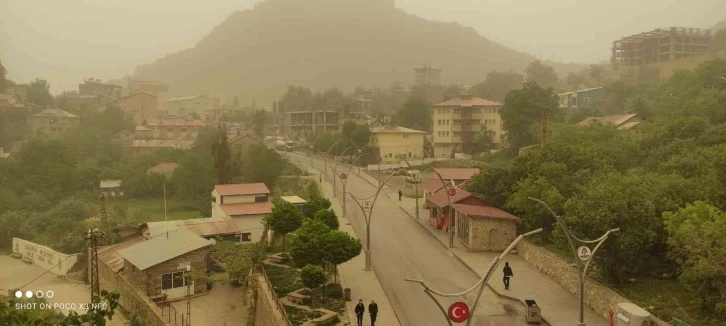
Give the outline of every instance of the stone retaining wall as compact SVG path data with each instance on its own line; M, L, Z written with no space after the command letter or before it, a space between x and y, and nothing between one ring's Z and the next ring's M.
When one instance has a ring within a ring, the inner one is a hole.
M551 279L559 284L575 296L579 296L579 279L576 267L573 267L557 255L523 240L516 247L518 255ZM584 297L585 303L604 318L609 319L609 313L610 309L617 309L618 303L633 303L619 294L591 278L587 277L584 289ZM668 324L652 315L651 321L656 325L668 325Z
M139 318L143 325L156 326L170 326L174 324L166 322L169 316L164 316L160 308L154 303L141 291L132 286L125 276L115 272L106 265L100 259L98 264L100 285L101 289L109 291L118 291L120 294L119 303L126 311L133 312Z
M264 273L258 273L255 277L256 297L256 310L254 320L254 326L288 326L289 324L286 320L285 316L286 316L284 309L280 310L281 305L277 303L277 299L270 283Z

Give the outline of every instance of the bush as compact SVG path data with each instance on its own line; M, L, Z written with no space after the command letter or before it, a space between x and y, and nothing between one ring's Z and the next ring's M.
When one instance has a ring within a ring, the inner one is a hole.
M326 286L326 293L328 297L333 298L339 299L343 298L343 290L341 285L339 284L330 284Z

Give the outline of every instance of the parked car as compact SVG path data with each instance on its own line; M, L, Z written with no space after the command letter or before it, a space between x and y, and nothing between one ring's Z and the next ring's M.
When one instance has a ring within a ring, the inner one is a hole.
M421 178L420 171L416 170L408 170L406 173L406 180L408 183L415 184L421 183Z
M399 167L395 168L391 168L387 169L387 173L391 175L405 175L407 170L405 167Z

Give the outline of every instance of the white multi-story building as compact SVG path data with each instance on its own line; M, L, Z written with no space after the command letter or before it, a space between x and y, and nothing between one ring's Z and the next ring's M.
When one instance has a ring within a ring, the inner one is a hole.
M212 195L213 199L212 206L212 218L220 220L229 219L234 220L241 234L241 242L258 242L264 236L264 230L263 217L271 212L273 205L269 201L269 196L270 192L264 183L252 183L250 184L233 184L215 185Z
M506 139L506 132L503 128L500 112L503 105L497 102L462 94L460 97L433 105L433 133L434 153L435 157L448 157L457 152L468 152L473 144L481 133L490 133L494 144L500 146Z

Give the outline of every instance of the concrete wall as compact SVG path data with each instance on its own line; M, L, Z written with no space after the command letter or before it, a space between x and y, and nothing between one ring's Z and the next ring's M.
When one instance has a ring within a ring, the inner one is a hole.
M156 97L145 93L138 93L133 95L126 97L120 99L121 105L123 109L134 121L137 125L141 125L145 119L155 119L157 116L157 112L158 101Z
M526 261L574 295L579 296L579 286L577 268L571 266L565 261L556 255L544 249L523 240L516 247L518 255L525 259ZM609 319L609 309L617 310L617 303L632 303L631 301L623 297L614 291L588 277L585 283L584 296L585 303L604 318ZM657 325L668 325L665 322L652 316L650 320Z
M77 128L80 124L80 118L54 117L44 116L40 117L36 116L31 116L28 120L31 131L33 136L49 138L58 138L67 133Z
M255 326L287 326L284 315L284 310L280 311L279 305L275 302L277 299L274 292L272 291L272 287L264 274L260 273L257 276L257 282L255 282L257 286L257 302L255 310Z
M264 233L264 228L263 219L264 215L247 215L243 216L233 216L232 218L235 222L238 228L242 234L247 233L251 233L251 243L255 243L259 241L262 237Z
M133 313L140 319L143 325L156 326L164 326L173 325L166 322L169 316L164 316L160 308L150 300L143 292L138 289L134 288L128 280L125 275L116 273L105 264L99 260L99 277L101 289L109 291L118 291L120 294L119 303L124 309Z
M13 252L22 254L25 257L32 259L33 264L37 265L57 275L66 275L69 269L77 262L79 254L66 254L55 251L51 248L18 238L13 238L12 242L13 248Z

